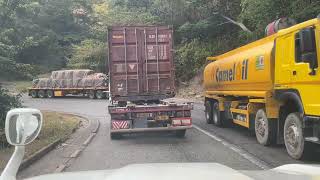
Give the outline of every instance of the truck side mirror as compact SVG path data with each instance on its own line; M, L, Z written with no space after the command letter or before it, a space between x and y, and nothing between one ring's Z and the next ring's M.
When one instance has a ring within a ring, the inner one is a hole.
M21 109L14 109L8 112L7 114L5 127L6 137L9 144L17 146L26 145L32 142L38 135L40 131L42 123L42 115L40 111L35 109L23 108L19 108Z
M301 53L315 52L316 51L315 34L314 28L306 28L308 29L304 29L299 32L300 38L300 47Z
M309 66L312 71L310 74L311 75L315 75L315 68L319 67L318 66L317 55L316 46L315 35L315 31L313 27L312 27L301 30L299 33L300 39L300 50L302 63L303 62L309 63Z

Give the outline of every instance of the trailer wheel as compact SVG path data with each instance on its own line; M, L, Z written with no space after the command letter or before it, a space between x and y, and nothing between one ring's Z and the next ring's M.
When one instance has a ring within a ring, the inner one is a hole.
M271 119L268 119L266 114L265 110L261 109L259 109L256 114L255 121L255 132L257 141L261 144L265 146L267 146L274 143L276 139L276 121Z
M35 90L31 90L30 94L32 98L38 98L38 92Z
M54 92L51 90L47 90L47 97L50 98L54 98Z
M43 90L39 90L38 93L39 98L46 98L46 92Z
M213 117L212 108L212 102L207 100L205 103L205 116L207 124L213 124L213 119L212 115Z
M122 138L123 137L122 134L116 133L110 133L110 138L113 140L117 140Z
M119 101L118 104L119 107L126 107L127 105L127 101Z
M106 97L105 93L101 90L97 90L96 93L96 98L98 99L102 99L106 98Z
M89 98L91 99L95 99L96 98L96 94L94 90L90 90L89 93Z
M175 132L176 136L176 137L181 138L185 137L186 131L186 129L182 130L178 130Z
M302 115L299 113L290 113L287 117L285 121L284 128L284 140L287 152L293 158L298 160L301 159L305 158L309 153L313 153L311 151L311 144L307 144L305 141L303 133L302 124Z

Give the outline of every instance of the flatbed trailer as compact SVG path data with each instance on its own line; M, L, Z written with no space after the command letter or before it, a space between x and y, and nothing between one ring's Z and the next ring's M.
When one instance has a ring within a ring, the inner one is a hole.
M28 95L32 97L33 98L47 98L62 97L68 95L86 95L91 99L104 99L108 97L109 95L109 88L107 87L98 87L94 88L29 88L28 91Z
M192 124L191 111L193 107L192 103L183 103L179 104L175 102L171 102L161 101L161 104L145 104L139 105L133 104L129 104L125 107L120 107L116 105L112 105L108 107L109 112L111 117L111 121L110 126L111 127L110 134L111 139L115 139L120 137L124 134L127 134L141 132L157 132L161 131L166 132L174 132L177 137L184 137L187 129L192 128Z

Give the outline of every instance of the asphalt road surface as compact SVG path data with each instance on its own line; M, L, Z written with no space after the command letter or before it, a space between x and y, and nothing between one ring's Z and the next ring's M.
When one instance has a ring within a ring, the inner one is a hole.
M263 147L257 143L254 136L249 133L246 129L240 127L234 126L227 128L219 128L205 124L204 109L202 103L195 103L192 115L194 127L187 131L185 138L181 139L166 133L156 133L134 134L126 136L119 140L111 140L109 135L110 121L110 117L107 111L108 101L104 100L91 100L84 98L75 98L71 97L67 98L51 99L32 99L28 97L23 97L25 106L46 110L80 114L89 118L94 118L99 120L100 126L98 133L86 149L72 163L65 171L97 170L118 168L129 164L140 163L157 163L180 162L215 162L223 164L239 170L249 170L266 169L290 163L306 163L299 161L295 161L288 156L283 146ZM313 159L312 163L319 163L319 160Z

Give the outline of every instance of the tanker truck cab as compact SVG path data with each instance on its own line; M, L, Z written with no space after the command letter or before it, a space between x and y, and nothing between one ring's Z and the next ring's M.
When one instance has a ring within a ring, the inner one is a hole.
M313 150L314 143L320 144L320 71L318 67L320 58L320 19L316 18L281 30L276 33L254 42L216 57L208 57L208 60L214 61L207 65L204 71L205 103L206 122L218 126L225 126L230 123L234 123L247 128L255 132L257 141L261 144L265 146L276 143L280 144L284 143L288 153L293 159L302 159Z

